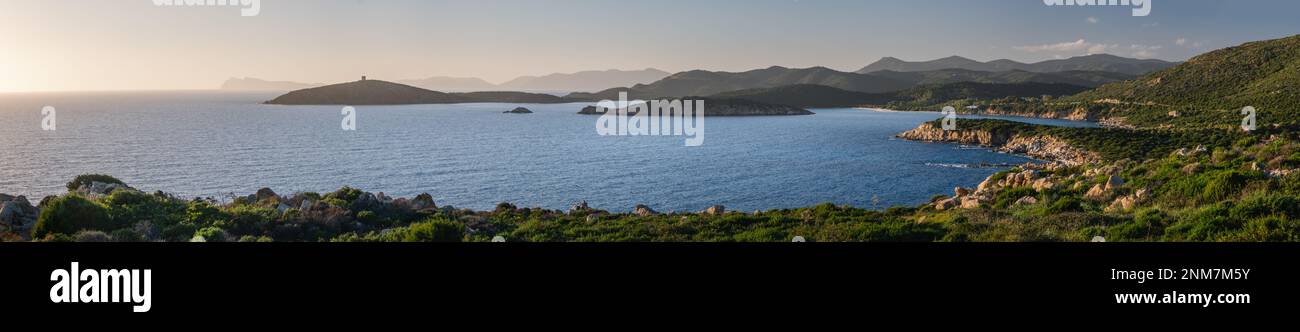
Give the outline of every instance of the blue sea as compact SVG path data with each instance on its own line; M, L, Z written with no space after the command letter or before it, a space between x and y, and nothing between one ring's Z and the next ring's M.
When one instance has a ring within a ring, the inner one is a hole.
M911 142L895 139L894 135L940 116L936 113L889 112L859 109L814 109L815 116L706 118L703 146L686 148L682 136L598 136L595 117L574 114L587 104L534 105L480 104L356 107L356 131L341 130L341 106L263 106L275 93L185 92L13 93L0 95L0 193L38 197L64 193L64 184L79 173L110 173L142 191L160 190L187 197L221 197L228 194L245 195L267 186L282 194L305 191L329 192L345 185L404 198L429 192L439 205L488 210L500 201L524 206L563 209L584 200L597 208L626 212L639 203L661 211L695 211L717 204L744 211L802 207L826 202L872 208L919 204L959 186L973 186L1004 167L981 167L1032 162L1027 158L958 145ZM41 130L43 106L56 108L56 131ZM530 108L535 114L502 114L518 106ZM1034 119L1036 123L1081 126L1089 124Z

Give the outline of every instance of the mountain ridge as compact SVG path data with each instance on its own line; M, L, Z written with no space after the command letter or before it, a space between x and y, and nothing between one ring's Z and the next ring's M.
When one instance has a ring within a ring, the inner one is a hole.
M1132 75L1140 75L1171 67L1178 63L1154 59L1134 59L1105 54L1090 55L1031 63L1026 63L1005 59L982 62L958 56L953 56L927 61L910 62L893 57L886 57L855 72L862 74L872 73L881 71L910 72L931 71L947 69L960 69L991 72L1017 70L1040 73L1052 73L1068 71L1102 71L1122 73Z

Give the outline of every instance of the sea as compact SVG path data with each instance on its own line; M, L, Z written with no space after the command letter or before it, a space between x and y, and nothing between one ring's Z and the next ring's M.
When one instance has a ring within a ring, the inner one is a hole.
M875 209L923 204L936 194L950 194L956 186L974 186L991 174L1035 160L976 147L897 140L894 135L940 117L938 113L885 111L868 109L812 109L812 116L740 117L706 117L702 146L687 147L682 136L602 136L597 133L597 116L575 114L588 104L510 104L500 103L353 107L355 130L344 130L345 113L342 106L284 106L263 104L277 93L203 91L0 93L0 193L38 198L66 193L65 183L81 173L109 174L142 191L162 191L188 198L244 196L267 186L278 193L327 192L346 186L402 198L429 192L440 206L489 210L501 201L527 207L566 209L581 200L600 210L629 211L639 203L660 211L699 211L715 204L742 211L805 207L826 202ZM995 117L1048 125L1088 127L1096 124L1072 121ZM529 108L534 114L504 114L516 107Z

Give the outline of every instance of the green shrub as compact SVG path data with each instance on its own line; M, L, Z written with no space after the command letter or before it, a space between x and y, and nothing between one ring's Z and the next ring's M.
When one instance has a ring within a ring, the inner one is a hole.
M113 231L109 234L113 242L143 242L143 237L141 236L133 230L128 228L124 228Z
M1293 219L1300 216L1300 202L1295 197L1278 194L1256 194L1248 197L1231 208L1229 215L1231 218L1239 220L1248 220L1263 217L1277 217Z
M193 238L197 238L201 237L207 242L226 242L229 238L229 236L225 230L218 227L206 227L195 232Z
M41 212L35 225L32 230L32 238L43 238L51 234L73 234L82 230L111 230L119 228L114 225L105 207L97 203L76 195L68 195L51 201Z
M161 225L170 225L183 221L186 217L187 202L159 195L146 194L142 192L127 190L118 190L109 195L104 201L108 209L110 217L116 225L131 225L141 221L149 221Z
M1237 195L1245 186L1250 177L1242 172L1234 170L1222 171L1208 174L1208 180L1202 192L1202 199L1206 202L1213 202L1233 197Z
M1118 224L1107 229L1107 237L1109 241L1153 241L1158 239L1163 235L1165 227L1168 225L1170 219L1169 215L1159 209L1151 208L1140 210L1137 212L1132 222Z
M464 236L465 227L463 224L442 220L435 220L412 224L409 226L402 239L403 242L461 242Z
M350 206L350 204L362 196L364 193L363 191L352 187L345 186L334 192L328 194L323 197L325 201L336 200L343 202L344 203L334 204L337 206L346 208Z
M183 222L175 225L168 226L164 226L161 232L161 236L165 239L169 241L179 242L188 241L193 237L198 228L195 224L188 222Z

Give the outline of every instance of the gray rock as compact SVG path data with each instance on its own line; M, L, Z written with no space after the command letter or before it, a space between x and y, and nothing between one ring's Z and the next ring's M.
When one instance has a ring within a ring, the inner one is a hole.
M259 202L267 199L274 198L278 198L278 196L272 189L268 188L260 188L255 194L253 198L254 202Z
M416 197L410 202L412 210L419 211L429 209L437 209L437 206L433 199L431 195L427 193L422 193Z
M589 211L590 209L587 202L584 200L572 206L569 211L570 214L581 212Z
M1014 205L1033 205L1039 203L1038 199L1032 196L1025 196L1015 202Z
M504 113L511 114L529 114L533 113L532 111L526 108L522 107L518 107L514 109L513 110L504 112Z
M21 215L21 209L18 203L13 201L7 201L0 204L0 223L8 225L15 224Z
M310 199L303 199L299 207L300 212L301 211L310 211L316 202Z
M656 215L659 213L652 209L647 206L639 204L635 206L633 213L636 215L644 217L649 216Z

